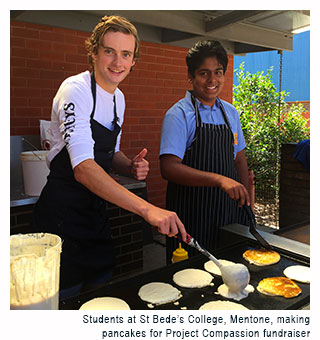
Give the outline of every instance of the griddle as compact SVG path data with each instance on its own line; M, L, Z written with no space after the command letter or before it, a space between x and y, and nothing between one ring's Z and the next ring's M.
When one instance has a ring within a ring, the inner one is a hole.
M204 263L209 260L201 254L184 261L173 264L118 282L109 284L97 290L91 291L70 299L60 302L60 309L79 309L82 304L94 298L107 296L120 298L126 301L132 310L150 310L147 303L141 300L138 295L139 288L147 283L159 281L169 283L179 289L183 294L178 306L172 303L156 306L151 310L180 310L182 306L190 310L198 310L200 306L207 302L217 300L229 300L215 293L217 289L223 282L221 276L214 276L213 282L215 286L209 286L202 288L183 288L178 286L173 282L172 277L177 271L189 268L193 268L204 269ZM310 284L297 283L303 291L299 296L288 299L281 297L263 295L256 290L259 281L267 277L284 276L283 271L286 267L293 265L302 265L309 266L310 262L309 258L275 247L273 249L281 254L281 259L277 264L261 267L250 264L243 259L242 255L245 250L259 247L254 240L247 240L216 251L215 254L218 258L228 260L245 264L248 268L251 276L250 283L255 287L255 291L246 298L238 302L251 310L292 310L301 308L310 302Z

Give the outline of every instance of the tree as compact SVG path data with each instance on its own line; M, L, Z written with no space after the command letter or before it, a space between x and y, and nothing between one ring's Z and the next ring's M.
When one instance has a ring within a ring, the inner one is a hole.
M253 169L256 177L256 185L257 199L263 193L269 192L268 198L276 197L279 190L279 171L280 149L281 144L286 143L297 142L310 138L310 130L307 119L302 116L305 110L302 104L288 106L290 105L283 100L290 94L286 91L278 92L275 85L272 80L272 75L273 67L270 67L266 74L262 71L252 74L244 71L244 61L235 71L238 81L238 85L234 86L233 95L233 104L239 112L243 131L247 146L245 150L249 168Z

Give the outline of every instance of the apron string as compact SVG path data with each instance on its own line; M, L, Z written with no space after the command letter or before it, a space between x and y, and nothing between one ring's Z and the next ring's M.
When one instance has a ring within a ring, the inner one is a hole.
M226 124L231 131L232 131L230 123L226 113L226 111L220 99L218 98L217 98L219 102L221 111Z
M93 108L91 113L90 118L93 119L95 110L96 102L96 83L94 75L94 72L92 72L91 75L91 89L93 100Z

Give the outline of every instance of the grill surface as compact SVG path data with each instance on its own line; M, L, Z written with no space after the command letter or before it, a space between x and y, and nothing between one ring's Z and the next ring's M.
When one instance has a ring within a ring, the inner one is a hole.
M195 268L204 269L203 265L208 259L202 255L198 255L185 261L169 265L165 267L137 276L133 278L112 284L107 285L101 289L83 294L77 297L60 302L60 309L79 309L84 302L97 297L109 296L121 298L126 301L132 310L140 310L149 309L146 303L139 298L138 293L141 286L154 281L170 283L181 291L183 296L179 301L179 305L175 305L170 303L155 307L154 309L175 310L180 310L182 306L190 310L197 310L204 303L215 300L228 300L215 293L218 287L223 283L221 277L215 275L213 280L214 286L210 286L203 288L195 288L189 289L176 286L172 279L173 274L180 270L188 268ZM281 297L263 295L256 290L259 281L267 277L284 276L283 271L286 267L293 265L304 265L309 266L310 260L303 256L288 252L278 248L273 248L281 254L281 260L276 264L269 266L260 267L248 264L242 257L243 252L248 249L258 247L255 241L247 240L227 248L221 249L215 253L217 258L229 260L247 265L251 276L250 283L255 289L254 293L249 294L249 296L239 302L251 310L274 310L297 309L309 303L310 299L310 284L297 283L302 290L301 294L294 298L288 299Z

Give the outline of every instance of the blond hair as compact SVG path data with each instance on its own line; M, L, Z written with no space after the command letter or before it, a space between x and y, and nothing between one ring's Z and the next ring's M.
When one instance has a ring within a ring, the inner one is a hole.
M120 32L133 35L135 39L135 43L134 58L135 60L139 58L139 53L140 41L135 26L128 21L128 20L123 17L119 16L105 16L100 19L100 22L96 26L93 31L91 35L85 42L86 50L87 48L89 62L93 69L94 66L94 61L91 54L98 54L98 49L101 45L102 40L104 36L107 31Z

